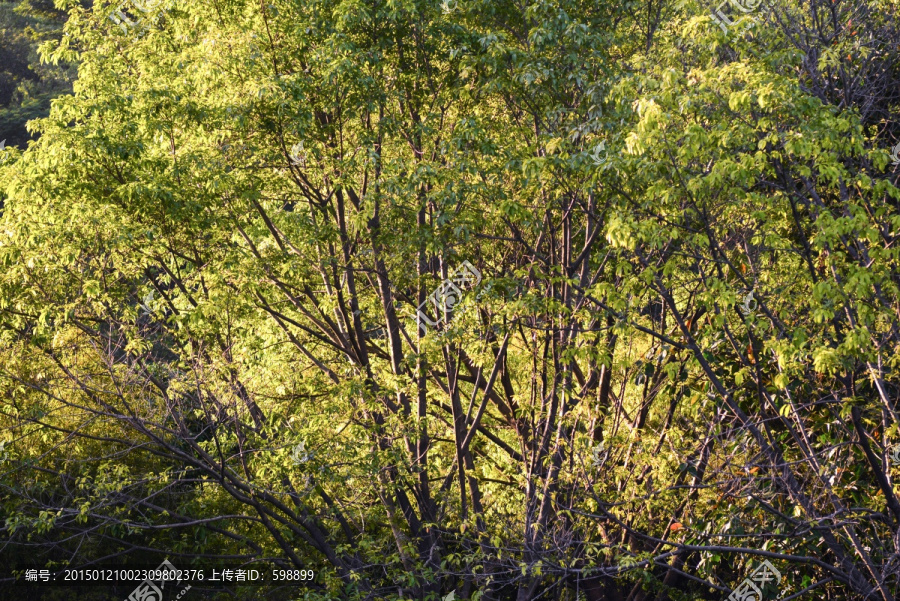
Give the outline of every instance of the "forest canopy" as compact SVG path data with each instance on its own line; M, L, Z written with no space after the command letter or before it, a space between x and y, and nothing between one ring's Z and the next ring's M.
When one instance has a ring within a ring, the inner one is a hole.
M184 599L687 601L697 599L802 599L895 601L900 596L900 324L900 2L896 0L729 0L716 6L697 0L525 0L128 0L123 3L33 2L47 19L66 20L61 35L42 37L41 63L47 69L78 65L72 92L56 96L47 116L29 121L30 140L0 151L0 580L6 599L123 599L133 586L61 591L13 584L27 569L172 564L181 568L219 563L315 572L315 577L296 586L193 587Z

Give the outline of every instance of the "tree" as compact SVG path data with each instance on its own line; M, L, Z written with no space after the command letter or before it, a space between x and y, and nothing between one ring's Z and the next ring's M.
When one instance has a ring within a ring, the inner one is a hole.
M158 553L182 560L266 560L283 567L320 566L308 598L611 599L722 599L766 559L783 574L778 590L789 597L813 590L829 599L894 599L899 510L888 457L897 433L897 191L884 147L893 130L875 127L895 114L896 37L889 7L873 4L845 27L843 8L819 4L777 6L745 34L717 25L697 7L653 3L619 6L577 2L284 1L261 5L225 0L206 5L166 6L132 29L107 18L113 7L71 8L64 38L47 57L81 64L74 95L57 99L36 143L1 171L6 197L0 251L0 382L9 465L3 476L8 554L23 547L44 561L76 564Z

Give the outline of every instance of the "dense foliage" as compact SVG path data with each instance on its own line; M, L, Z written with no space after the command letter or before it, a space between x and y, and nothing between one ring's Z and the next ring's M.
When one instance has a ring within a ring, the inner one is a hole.
M168 2L133 28L108 18L117 5L56 2L69 13L62 39L43 48L48 64L79 64L73 94L55 99L49 117L31 123L41 137L0 166L0 412L3 561L8 567L78 565L130 556L187 564L202 559L267 559L283 567L316 568L316 581L291 593L305 599L419 599L675 601L726 598L765 559L783 575L767 598L895 600L900 592L900 463L891 456L900 439L900 169L889 153L900 140L900 31L897 0L784 0L729 15L720 27L705 4L664 0L604 3L569 0L305 0ZM480 274L445 298L440 317L426 299L463 265ZM267 594L238 588L243 599Z
M0 142L6 141L4 146L18 146L24 149L33 132L28 131L26 125L31 118L46 117L49 113L51 100L62 93L71 92L71 82L77 73L69 63L55 64L42 63L38 54L40 44L60 38L66 12L56 8L51 0L17 0L13 2L0 0Z

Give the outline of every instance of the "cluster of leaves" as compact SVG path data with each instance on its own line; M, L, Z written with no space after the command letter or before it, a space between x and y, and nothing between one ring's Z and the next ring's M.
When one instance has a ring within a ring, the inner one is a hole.
M0 2L0 141L5 140L7 145L25 148L31 136L26 127L28 120L48 116L52 99L64 93L71 92L71 84L76 75L76 69L68 64L49 64L40 62L38 52L42 43L60 38L67 13L54 5L53 0L18 0Z

